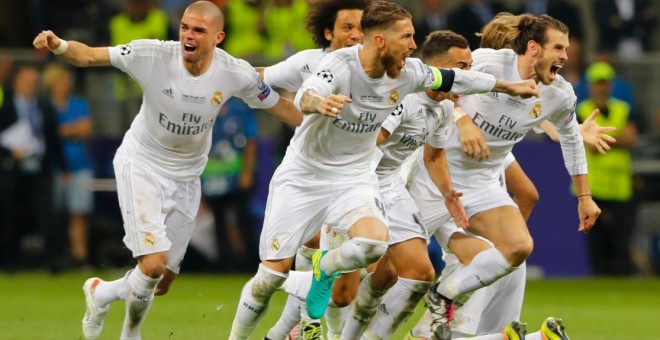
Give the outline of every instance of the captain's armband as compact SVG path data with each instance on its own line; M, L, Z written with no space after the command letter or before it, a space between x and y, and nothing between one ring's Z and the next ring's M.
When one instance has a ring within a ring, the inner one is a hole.
M449 92L450 91L454 81L455 73L452 69L443 69L436 67L432 66L428 66L433 76L433 83L431 89L435 91Z

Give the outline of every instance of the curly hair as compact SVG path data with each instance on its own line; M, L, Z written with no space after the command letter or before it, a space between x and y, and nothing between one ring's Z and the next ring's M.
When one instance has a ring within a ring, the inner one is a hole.
M326 48L330 46L330 42L325 37L325 29L327 28L333 31L338 12L342 10L363 10L372 3L372 0L317 0L310 3L309 13L306 18L305 22L307 30L311 33L314 42L321 48Z

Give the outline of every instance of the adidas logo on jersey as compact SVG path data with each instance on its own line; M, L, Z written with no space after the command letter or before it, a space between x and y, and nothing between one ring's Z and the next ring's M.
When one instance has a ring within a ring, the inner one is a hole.
M171 98L173 98L173 92L171 88L170 89L166 89L161 92Z
M387 308L385 304L383 303L381 303L378 308L380 311L387 315L389 315L389 311L388 313Z
M303 65L300 69L301 72L306 73L311 73L311 70L308 64L304 64L306 65Z

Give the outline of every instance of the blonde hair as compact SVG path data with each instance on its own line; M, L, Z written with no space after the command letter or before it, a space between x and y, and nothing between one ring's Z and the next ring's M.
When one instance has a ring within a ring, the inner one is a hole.
M562 22L554 18L547 15L536 16L529 14L514 15L505 11L496 15L494 19L485 26L481 34L481 39L480 47L496 49L511 48L519 54L524 54L527 49L527 44L529 40L533 40L542 45L546 44L547 38L546 32L548 28L552 28L564 33L568 34L570 29Z
M69 69L69 68L62 64L58 63L54 63L48 65L45 69L42 76L42 80L45 87L50 90L55 83L64 76L67 76L73 79L73 75Z
M521 15L517 16L507 12L501 12L496 15L483 29L481 33L476 34L481 37L480 47L483 48L499 49L508 48L512 48L513 42L519 34L518 27Z

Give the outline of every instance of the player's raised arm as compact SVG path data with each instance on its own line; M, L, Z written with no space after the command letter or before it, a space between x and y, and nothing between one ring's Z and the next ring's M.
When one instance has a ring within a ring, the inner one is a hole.
M107 47L91 47L85 44L75 41L67 41L57 37L51 30L44 30L35 37L33 44L36 49L40 49L47 48L56 55L63 57L70 64L81 67L96 66L106 66L110 65L110 55Z

